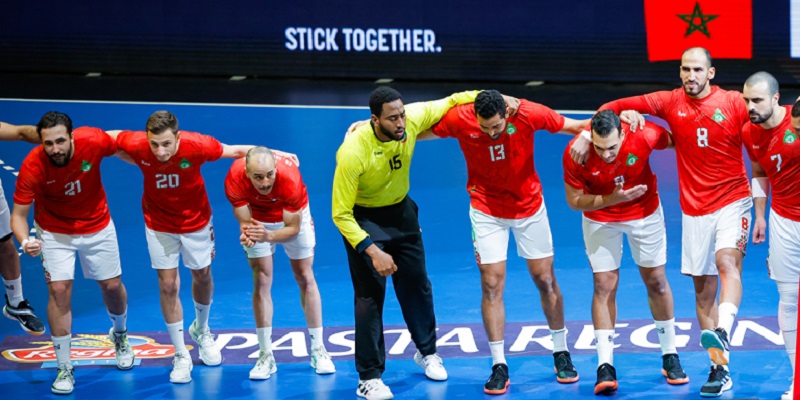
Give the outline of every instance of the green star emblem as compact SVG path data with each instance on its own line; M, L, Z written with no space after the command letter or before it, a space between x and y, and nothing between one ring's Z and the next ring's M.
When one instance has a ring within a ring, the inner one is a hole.
M87 161L88 160L83 160L81 166L81 171L86 172L87 172L92 168L92 164Z
M783 137L783 142L787 144L793 144L797 139L797 135L793 132L792 131L787 129L785 132L784 139Z
M182 159L179 165L180 168L185 169L189 168L191 165L190 161L188 159L184 158L185 159Z
M711 21L717 18L720 15L707 15L702 13L699 2L696 2L692 14L679 14L676 16L688 24L688 26L684 37L687 37L696 31L701 33L710 39L710 35L707 24Z
M712 117L712 118L715 122L720 123L726 120L726 118L722 112L718 107L715 111L715 112Z
M516 133L517 129L513 124L509 122L507 125L507 128L506 133L510 135Z
M626 164L629 166L633 166L639 158L633 154L631 153L629 153L627 157Z

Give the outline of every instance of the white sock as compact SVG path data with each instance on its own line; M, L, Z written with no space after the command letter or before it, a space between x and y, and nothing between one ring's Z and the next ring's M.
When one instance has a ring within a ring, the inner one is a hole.
M661 347L662 355L671 354L677 354L677 351L675 341L675 318L663 321L658 321L654 320L655 326L658 334L659 342Z
M108 314L113 324L114 332L117 333L123 333L127 331L126 325L127 315L127 307L125 311L122 315L116 315L108 311Z
M553 353L564 351L568 351L566 340L566 332L567 334L566 327L558 330L550 330L552 340L554 345L553 349Z
M184 338L184 322L182 319L181 321L166 324L170 338L172 342L175 349L175 353L188 353L188 350L185 345Z
M311 343L311 347L312 349L320 347L324 348L323 334L323 330L322 326L317 328L308 328L309 335Z
M789 357L793 374L796 366L796 353L798 298L798 283L776 282L778 287L779 296L778 319L778 323L783 335L786 350Z
M613 355L615 331L614 329L595 329L596 346L598 357L598 367L603 364L606 363L613 365Z
M208 325L210 310L211 303L204 305L194 301L194 303L196 314L196 325L201 331L208 327Z
M719 318L719 322L718 327L724 328L729 338L732 334L732 330L734 322L735 317L738 312L738 307L732 303L726 302L719 304L718 310Z
M8 299L8 303L13 307L17 307L20 302L24 300L22 288L21 274L17 279L9 280L2 279L5 286Z
M259 350L266 352L271 352L272 350L271 346L272 346L271 336L272 334L272 327L265 327L263 328L258 328L256 329L259 346Z
M50 336L54 346L56 357L58 365L67 364L71 363L70 357L71 339L71 333L64 336Z
M507 364L504 354L504 340L500 340L502 341L489 342L490 352L491 353L493 366L499 364Z

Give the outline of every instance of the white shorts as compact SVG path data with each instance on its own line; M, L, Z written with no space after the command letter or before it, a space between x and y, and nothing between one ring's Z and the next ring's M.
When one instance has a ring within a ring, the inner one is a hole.
M157 269L170 269L177 268L179 264L179 255L183 257L183 262L186 267L193 270L202 269L209 266L215 255L214 234L212 220L207 225L199 231L182 234L167 233L152 230L146 226L146 236L152 268Z
M724 249L739 249L744 256L749 235L751 217L752 197L745 197L726 206L711 214L693 217L683 214L682 219L682 259L681 274L693 276L718 275L715 256L717 251Z
M665 265L667 257L666 232L662 208L660 204L656 211L647 217L635 220L620 222L599 222L583 217L583 234L587 256L590 262L593 272L606 272L616 270L620 268L623 249L623 233L627 235L628 241L633 259L638 266L651 268Z
M47 232L35 223L37 233L42 243L42 261L46 282L72 280L74 279L75 265L75 252L78 254L84 278L101 281L113 278L121 275L121 267L119 250L115 226L112 219L106 227L96 233L85 235L72 235Z
M10 225L10 210L6 199L4 193L1 181L0 183L0 239L12 233Z
M296 260L305 259L314 255L315 242L315 234L313 220L310 213L310 208L308 205L302 212L302 219L299 234L292 240L285 243L281 243L289 259ZM257 243L251 248L243 246L245 253L249 259L267 257L273 255L277 247L277 243L264 242ZM261 223L268 230L273 231L281 228L285 225L283 222L275 223Z
M795 221L782 217L773 210L770 210L769 225L769 250L767 262L770 278L776 281L781 282L797 283L800 276L800 240L800 222Z
M476 261L479 265L496 263L507 260L509 229L513 231L517 247L517 254L524 259L540 259L553 256L553 245L547 212L544 202L539 209L533 216L519 219L507 219L490 216L470 206L470 216Z

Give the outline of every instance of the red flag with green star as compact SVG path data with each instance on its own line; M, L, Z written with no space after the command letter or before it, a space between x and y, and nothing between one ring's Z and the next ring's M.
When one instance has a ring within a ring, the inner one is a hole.
M752 58L752 4L750 0L644 0L644 6L647 37L648 55L650 61L679 60L685 49L698 46L706 48L711 54L712 58L725 58L748 59Z

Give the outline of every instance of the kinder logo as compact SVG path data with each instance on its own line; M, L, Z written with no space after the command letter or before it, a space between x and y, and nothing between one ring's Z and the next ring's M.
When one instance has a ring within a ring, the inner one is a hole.
M114 343L105 335L80 334L71 340L71 349L70 353L72 361L105 360L115 360ZM10 361L21 363L42 363L56 360L55 352L52 342L46 341L34 341L27 344L32 345L42 345L38 347L10 349L2 352L3 357ZM128 335L128 340L137 358L142 359L170 358L174 356L174 348L170 345L163 345L146 336Z

